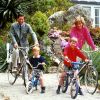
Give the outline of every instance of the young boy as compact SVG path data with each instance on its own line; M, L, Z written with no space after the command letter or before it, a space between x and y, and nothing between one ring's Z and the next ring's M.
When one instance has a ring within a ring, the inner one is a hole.
M65 71L63 72L62 72L59 83L58 87L56 91L57 95L58 94L60 93L60 89L63 84L64 78L65 74L66 76L66 72L65 72L67 68L68 71L68 67L71 67L69 66L73 67L74 70L74 76L77 76L78 72L78 67L77 69L75 68L74 67L75 66L72 66L71 62L76 62L77 57L78 57L87 62L88 60L86 56L79 50L81 49L78 49L76 45L77 43L77 39L73 37L74 38L71 38L69 43L67 47L64 48L64 54L63 52L64 57L64 61L65 69L64 67ZM83 94L80 87L79 86L79 91L80 95L84 95Z
M33 47L32 52L33 50L33 55L29 60L30 62L33 67L37 67L37 66L40 62L42 64L41 66L40 64L37 69L39 69L43 71L44 69L43 64L44 66L45 65L45 61L44 56L43 58L40 54L40 48L38 47ZM45 87L44 83L43 74L41 74L39 79L40 81L41 89L41 93L45 93ZM31 77L30 76L30 78L31 78Z

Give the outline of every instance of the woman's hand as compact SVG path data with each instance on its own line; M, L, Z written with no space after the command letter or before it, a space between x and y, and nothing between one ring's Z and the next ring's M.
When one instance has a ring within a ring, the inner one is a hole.
M85 62L89 62L89 59L85 59Z

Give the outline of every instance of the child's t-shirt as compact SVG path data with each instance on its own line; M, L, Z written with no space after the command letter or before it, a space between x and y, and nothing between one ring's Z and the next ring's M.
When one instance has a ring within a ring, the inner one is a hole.
M45 58L42 56L40 56L36 58L33 56L32 57L31 56L29 60L30 62L33 67L37 67L38 64L41 63L45 62ZM39 65L37 69L44 70L43 65Z

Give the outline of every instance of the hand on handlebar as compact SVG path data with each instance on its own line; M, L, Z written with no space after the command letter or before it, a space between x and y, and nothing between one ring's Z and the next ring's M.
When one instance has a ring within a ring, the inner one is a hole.
M39 43L35 43L34 46L39 46Z
M66 61L71 63L70 59L66 56L65 55L65 59Z
M16 42L14 45L15 50L16 49L18 48L18 44Z
M89 59L85 59L85 62L89 62Z
M98 51L99 49L97 46L94 50L94 51Z

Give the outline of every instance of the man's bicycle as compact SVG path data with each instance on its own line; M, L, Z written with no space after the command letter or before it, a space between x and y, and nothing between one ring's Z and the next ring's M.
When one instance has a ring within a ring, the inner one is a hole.
M19 51L19 52L21 55L21 60L20 61L22 62L18 63L17 64L17 70L15 71L12 65L12 62L9 63L8 68L8 80L11 85L13 85L16 81L18 78L18 77L22 75L22 77L24 81L24 85L26 86L26 84L28 81L30 70L29 70L31 67L31 65L28 59L28 55L26 51L24 50L28 48L26 47L18 47ZM30 49L34 46L36 46L34 45L32 46L30 46L29 49ZM11 55L12 52L11 51L9 55Z

